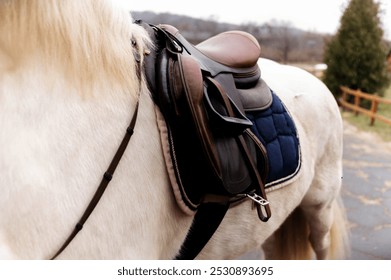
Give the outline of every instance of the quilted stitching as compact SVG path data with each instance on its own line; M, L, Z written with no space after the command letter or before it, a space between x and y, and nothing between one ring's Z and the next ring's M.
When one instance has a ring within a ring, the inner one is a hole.
M247 117L253 122L253 126L251 129L253 132L265 146L268 154L269 168L269 173L265 182L270 186L276 181L285 178L289 179L297 173L300 162L300 152L299 141L295 125L289 113L278 96L273 91L273 101L271 106L265 110L247 113Z

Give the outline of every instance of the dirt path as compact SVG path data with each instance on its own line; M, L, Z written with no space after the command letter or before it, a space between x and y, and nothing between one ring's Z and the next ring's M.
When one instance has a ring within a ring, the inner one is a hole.
M377 136L373 134L360 131L350 124L345 122L344 137L344 170L343 189L342 193L350 224L351 232L352 259L391 259L391 143L387 143L383 141Z

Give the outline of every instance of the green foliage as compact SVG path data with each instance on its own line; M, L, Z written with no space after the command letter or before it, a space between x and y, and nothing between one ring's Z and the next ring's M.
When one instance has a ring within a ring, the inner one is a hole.
M388 84L388 79L386 73L386 60L387 50L383 38L383 32L379 15L379 5L372 0L351 0L340 21L340 26L338 32L327 44L324 56L324 61L328 66L323 79L326 84L337 97L340 93L339 86L342 85L355 89L360 89L365 92L383 94L384 90Z

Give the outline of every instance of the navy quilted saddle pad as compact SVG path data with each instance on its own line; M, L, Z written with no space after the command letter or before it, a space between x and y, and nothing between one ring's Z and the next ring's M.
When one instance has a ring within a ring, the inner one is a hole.
M287 181L294 177L299 172L301 161L299 139L295 125L291 116L278 96L272 92L273 97L273 101L270 107L260 111L250 112L246 112L247 117L254 123L251 129L253 132L265 146L268 155L269 167L269 172L266 181L266 187L270 187Z

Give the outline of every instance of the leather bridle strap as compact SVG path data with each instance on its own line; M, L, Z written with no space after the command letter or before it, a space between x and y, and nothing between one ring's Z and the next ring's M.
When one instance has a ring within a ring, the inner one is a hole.
M139 102L138 100L130 123L126 131L126 133L118 149L107 170L104 174L102 180L93 197L80 219L77 223L73 231L69 236L62 246L57 252L51 259L52 260L62 253L83 227L84 224L87 220L95 208L106 189L113 176L116 169L126 149L130 139L133 134L137 118L138 112Z

